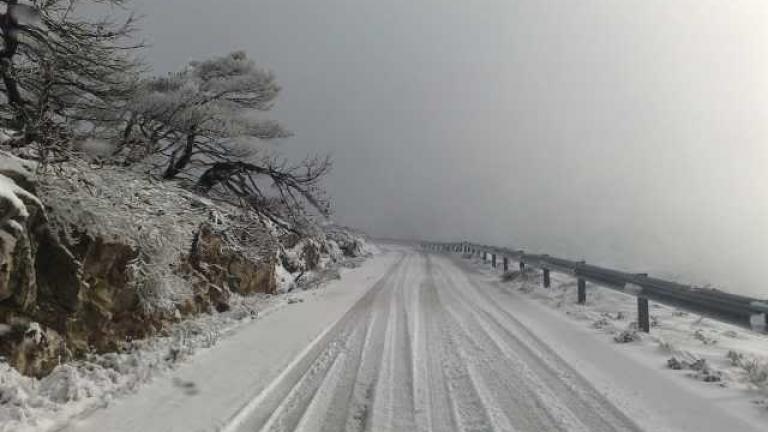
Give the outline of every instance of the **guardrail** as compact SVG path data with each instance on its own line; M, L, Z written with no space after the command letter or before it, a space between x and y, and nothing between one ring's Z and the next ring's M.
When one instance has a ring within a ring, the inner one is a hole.
M590 265L583 261L574 261L541 254L528 254L523 251L462 242L460 243L423 243L423 247L437 251L449 251L481 256L484 262L490 261L493 268L497 267L499 257L502 258L503 272L509 271L509 260L517 261L521 270L527 265L541 270L543 287L550 287L550 271L573 275L577 280L577 302L583 305L586 301L586 282L619 291L636 297L638 306L638 328L645 332L650 332L649 307L649 300L764 333L768 330L768 301L729 293L714 289L696 287L651 277L644 273L631 273Z

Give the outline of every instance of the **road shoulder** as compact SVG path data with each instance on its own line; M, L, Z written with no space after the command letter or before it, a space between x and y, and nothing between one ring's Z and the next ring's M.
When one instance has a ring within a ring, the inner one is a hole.
M184 432L192 430L217 430L237 414L239 410L271 383L292 360L320 334L342 316L391 268L400 254L395 249L381 253L356 268L343 271L341 280L332 281L320 288L295 295L297 301L241 328L213 348L200 353L172 373L157 379L130 395L116 401L108 407L97 411L85 418L74 420L60 430L84 432L108 430L114 432L145 431Z

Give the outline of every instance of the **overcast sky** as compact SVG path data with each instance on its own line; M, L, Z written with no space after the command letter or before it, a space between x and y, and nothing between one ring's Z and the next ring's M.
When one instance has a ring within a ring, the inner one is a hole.
M244 49L262 66L272 69L285 89L272 116L293 130L297 136L281 145L284 152L295 157L307 153L332 152L336 164L329 182L338 220L380 236L472 240L564 256L701 283L710 282L732 290L768 297L768 286L763 280L768 263L768 4L765 0L475 0L320 0L139 0L145 38L152 44L145 57L159 74L175 69L187 61Z

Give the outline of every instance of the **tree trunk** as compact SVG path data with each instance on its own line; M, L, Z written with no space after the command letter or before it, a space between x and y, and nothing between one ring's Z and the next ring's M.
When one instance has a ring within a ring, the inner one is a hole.
M185 146L181 155L178 159L172 157L166 170L163 176L164 179L170 179L174 178L190 163L195 146L196 135L194 133L190 133L187 137Z
M197 183L196 188L203 192L207 192L208 191L218 184L228 179L238 171L242 169L244 164L240 162L220 162L214 164L201 175Z
M13 125L15 128L22 129L26 120L25 111L25 102L19 89L17 80L14 73L13 61L18 49L18 29L11 16L10 11L11 7L18 4L18 0L8 0L5 14L0 15L0 29L2 32L3 48L0 52L0 72L6 91L9 104L16 111L15 115L17 124Z

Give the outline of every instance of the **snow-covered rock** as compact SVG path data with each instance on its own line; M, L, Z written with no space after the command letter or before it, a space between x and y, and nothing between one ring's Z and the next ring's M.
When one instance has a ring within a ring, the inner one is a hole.
M200 313L228 311L237 298L258 293L278 293L311 286L336 275L325 269L349 256L358 256L365 251L365 241L358 235L340 228L308 238L276 233L275 228L239 208L199 196L176 183L155 181L141 172L113 166L97 166L74 159L36 177L34 164L7 154L0 154L0 205L5 200L0 241L5 246L7 266L0 268L0 300L7 299L6 308L0 309L0 324L5 325L0 342L0 355L26 375L43 376L60 364L89 354L123 350L132 341L155 335L174 323ZM29 343L31 333L39 343ZM34 322L36 332L28 332Z

